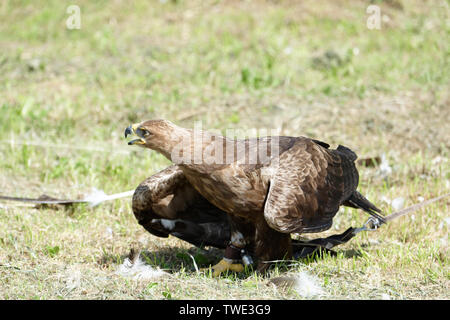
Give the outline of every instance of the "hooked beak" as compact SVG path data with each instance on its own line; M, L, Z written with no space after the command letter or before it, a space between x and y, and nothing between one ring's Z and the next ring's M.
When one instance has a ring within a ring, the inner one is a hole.
M125 130L125 134L124 132L125 137L126 139L128 135L136 135L136 130L139 125L140 124L135 124L128 126ZM128 145L141 145L145 144L145 140L143 138L139 137L138 139L135 139L128 142Z

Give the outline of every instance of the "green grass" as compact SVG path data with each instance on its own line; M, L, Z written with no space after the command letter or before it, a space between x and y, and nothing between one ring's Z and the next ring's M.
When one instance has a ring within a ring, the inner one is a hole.
M385 17L379 31L366 28L368 1L251 1L133 1L76 1L81 9L81 30L69 30L65 27L67 6L75 3L62 1L5 1L0 6L0 193L15 196L38 196L43 193L61 197L78 197L95 187L109 193L132 190L145 178L170 163L157 153L127 147L122 131L131 123L152 118L165 118L188 128L201 119L204 128L224 131L228 128L280 128L283 135L306 135L335 145L343 144L356 151L361 158L386 154L394 172L387 180L380 177L376 168L360 167L360 190L389 214L392 208L381 199L403 197L407 206L416 203L419 197L430 198L449 191L450 94L449 1L376 1ZM196 274L190 254L197 258L199 266L216 260L220 253L206 254L175 238L159 239L148 234L135 222L128 198L92 208L81 206L69 211L9 206L0 208L0 298L7 299L168 299L231 298L300 299L294 291L275 289L267 278L250 272L240 276L230 275L219 280ZM373 233L363 234L340 248L338 256L276 267L271 276L307 270L319 278L329 299L380 299L384 293L395 299L449 299L448 210L448 199L403 218ZM172 275L160 280L141 282L119 277L115 272L132 247L142 247L148 264L167 269ZM362 224L366 218L359 212L347 208L336 217L333 232ZM70 275L80 273L80 286L69 290Z

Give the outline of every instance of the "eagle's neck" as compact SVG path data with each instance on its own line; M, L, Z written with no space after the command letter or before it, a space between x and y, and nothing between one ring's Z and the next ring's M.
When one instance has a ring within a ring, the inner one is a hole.
M165 147L158 150L161 153L176 164L195 165L201 164L205 165L214 163L218 164L223 162L226 141L230 140L222 136L205 131L180 128L177 128L171 132L171 137L168 139L169 143L167 143Z

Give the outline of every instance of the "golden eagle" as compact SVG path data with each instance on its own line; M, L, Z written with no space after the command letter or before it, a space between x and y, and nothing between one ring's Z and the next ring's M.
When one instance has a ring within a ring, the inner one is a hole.
M126 127L125 136L134 135L138 137L127 143L155 150L171 160L174 164L147 179L138 186L133 196L132 209L139 223L154 236L166 237L170 234L198 246L212 246L225 249L224 257L213 269L213 275L218 275L225 270L242 271L241 251L249 252L256 261L257 269L263 272L268 266L270 261L290 258L292 254L291 233L321 232L331 227L333 218L341 205L359 208L380 219L379 210L357 191L359 176L354 163L357 157L348 147L340 146L333 151L327 143L304 137L273 136L245 139L231 139L214 133L183 128L165 120L151 120Z

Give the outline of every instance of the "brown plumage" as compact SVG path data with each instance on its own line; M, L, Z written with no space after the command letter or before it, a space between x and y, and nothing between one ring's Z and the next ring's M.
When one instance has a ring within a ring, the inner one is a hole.
M203 197L191 186L178 166L173 165L148 178L139 185L133 196L132 209L139 223L148 231L155 236L166 237L170 234L198 246L213 246L219 248L225 248L230 238L230 228L226 213L214 206Z
M243 248L251 253L257 264L259 270L265 270L269 261L292 257L290 233L320 232L330 228L333 218L341 205L358 207L376 216L380 211L357 191L358 173L354 163L356 156L350 149L340 146L335 150L329 148L328 144L304 137L265 137L240 140L235 140L204 131L197 132L179 127L166 120L150 120L127 128L126 135L134 133L139 137L129 143L156 150L176 164L149 178L137 188L133 198L133 211L139 222L152 234L163 237L171 234L196 245L207 245L219 247Z

